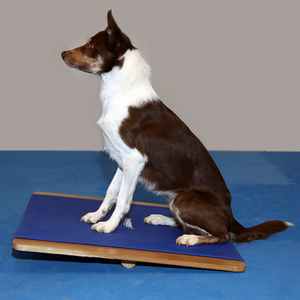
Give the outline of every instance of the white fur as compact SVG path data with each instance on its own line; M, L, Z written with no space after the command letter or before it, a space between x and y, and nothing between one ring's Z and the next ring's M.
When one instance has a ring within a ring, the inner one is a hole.
M119 191L121 185L123 174L122 169L118 168L116 173L107 190L104 200L98 210L94 212L88 213L80 219L83 221L87 223L96 223L103 219L112 206L116 203L118 197Z
M176 243L180 245L193 246L199 244L201 240L201 236L199 236L191 234L185 234L177 238Z
M132 200L133 195L139 176L143 169L145 164L145 160L143 156L136 151L138 150L133 150L132 154L125 154L122 160L123 165L122 178L120 186L114 186L115 190L113 191L115 194L118 193L116 205L115 209L112 215L109 220L105 222L101 222L94 224L91 228L99 232L103 232L108 233L114 231L117 227L125 215L129 211ZM106 199L103 203L99 209L102 210L102 205L105 205Z
M101 75L102 82L100 96L102 103L102 114L97 123L102 130L106 150L114 160L118 163L119 167L107 191L104 201L96 212L89 213L82 217L82 221L90 223L97 223L92 226L93 230L107 233L115 230L126 213L129 211L134 191L140 175L147 161L147 157L143 155L136 149L132 149L127 146L119 135L119 129L122 122L128 115L128 110L130 106L138 107L149 101L155 101L159 98L151 86L150 79L150 68L137 50L129 50L123 55L124 62L122 68L115 67L109 72ZM116 207L112 215L108 221L104 222L100 222L105 216L114 203L116 203Z
M162 215L156 214L151 214L151 215L145 218L144 219L144 223L146 223L152 225L163 225L177 227L177 225L174 218L168 217Z
M138 107L149 101L154 101L159 98L153 89L150 80L150 68L137 50L128 50L124 55L124 62L122 68L115 67L109 72L101 75L102 81L100 94L100 98L102 101L102 114L97 123L102 130L105 145L105 149L118 164L122 169L122 158L133 151L122 140L118 132L120 126L122 122L128 115L128 108L131 106Z
M139 106L149 101L157 100L158 96L152 87L150 80L151 71L149 66L141 56L139 50L128 50L122 58L124 61L122 68L114 67L110 72L101 74L102 84L100 93L100 97L102 101L102 107L103 113L100 119L104 117L111 108L120 107Z
M284 222L286 226L294 226L294 224L290 222Z
M89 62L90 67L91 65L91 70L90 70L93 74L97 74L101 71L102 63L103 63L101 58L102 57L98 56L96 61L92 60L93 59L85 58L86 63L87 62Z
M153 192L158 195L162 195L166 197L166 198L169 202L170 207L171 206L174 200L178 194L179 193L177 193L173 191L157 191L156 188L156 184L148 181L141 178L139 178L139 181L146 186L147 189Z

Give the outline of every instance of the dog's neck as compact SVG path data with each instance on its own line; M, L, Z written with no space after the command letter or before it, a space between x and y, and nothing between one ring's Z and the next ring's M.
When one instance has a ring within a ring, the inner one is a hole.
M128 50L123 56L124 61L122 67L114 67L110 72L101 74L102 81L100 93L100 98L102 101L103 110L112 105L137 106L141 106L146 102L158 100L158 96L152 87L150 80L150 75L151 73L150 68L146 62L141 56L139 50Z

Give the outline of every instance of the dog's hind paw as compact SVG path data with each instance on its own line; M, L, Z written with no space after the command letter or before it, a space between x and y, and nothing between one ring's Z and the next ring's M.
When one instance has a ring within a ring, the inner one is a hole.
M151 214L151 215L145 218L144 219L144 223L146 223L152 225L163 225L172 226L176 227L177 225L174 219L175 218L167 217L162 215L156 214Z
M179 245L183 245L190 246L198 245L200 242L201 238L199 236L191 234L184 234L176 239L176 243Z

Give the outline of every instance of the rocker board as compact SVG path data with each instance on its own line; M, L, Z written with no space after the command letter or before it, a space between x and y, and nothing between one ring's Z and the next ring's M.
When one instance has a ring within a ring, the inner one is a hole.
M19 251L24 251L68 255L75 256L104 258L121 260L124 267L132 267L137 262L142 262L228 271L241 272L245 270L245 263L231 241L222 244L200 245L189 247L176 244L176 238L183 234L179 228L166 226L154 226L143 223L143 219L150 214L158 214L169 215L170 213L167 205L133 202L130 213L126 216L124 220L114 232L109 234L99 233L90 229L91 224L80 222L80 218L86 213L98 209L101 198L96 198L49 193L35 192L31 197L15 235L13 242L13 248ZM109 214L105 219L109 218Z

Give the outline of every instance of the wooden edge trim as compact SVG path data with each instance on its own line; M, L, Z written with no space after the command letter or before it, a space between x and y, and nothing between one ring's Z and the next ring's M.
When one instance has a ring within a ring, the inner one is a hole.
M159 252L131 249L109 247L58 242L44 241L27 239L15 238L13 241L13 247L15 250L33 252L55 254L75 256L114 259L125 261L141 262L150 263L171 265L195 268L199 268L217 270L236 272L244 272L246 266L243 261L205 257Z
M62 194L58 193L42 192L35 192L32 194L40 195L55 196L60 197L75 198L79 198L93 200L98 200L103 201L103 198L94 197L82 196L78 195Z
M76 195L62 194L58 193L42 192L35 192L32 194L40 195L44 195L62 197L73 198L77 198L93 200L103 201L103 198L94 197L82 196ZM146 206L164 207L168 208L169 206L170 205L151 203L141 202L133 201L132 204L134 204Z

